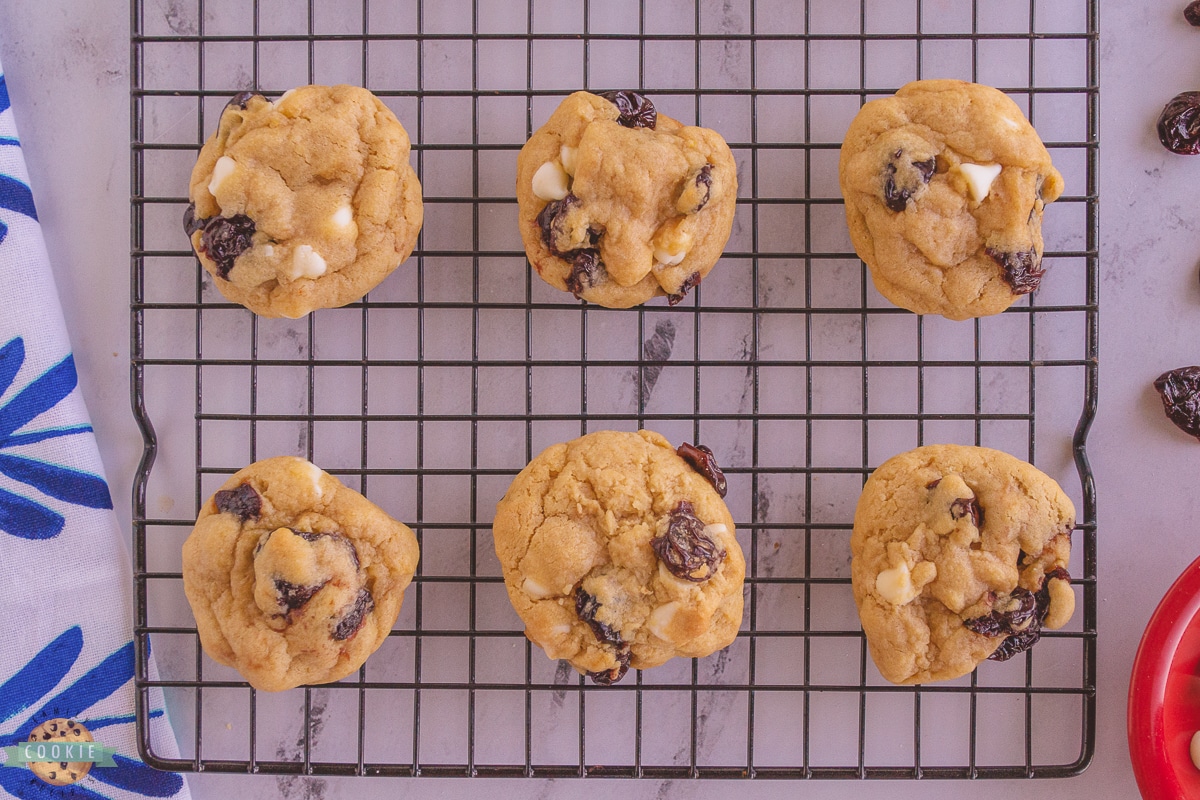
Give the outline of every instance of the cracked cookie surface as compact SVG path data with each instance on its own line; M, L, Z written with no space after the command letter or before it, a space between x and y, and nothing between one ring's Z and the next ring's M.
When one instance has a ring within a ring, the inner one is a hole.
M414 533L359 494L306 460L293 457L278 457L256 462L233 475L201 508L195 527L183 546L183 578L185 592L193 611L204 650L217 662L234 667L258 690L277 691L304 684L333 682L355 672L383 641L398 617L405 587L410 583L418 561L418 547Z
M581 91L570 94L523 147L518 157L516 186L521 234L530 263L547 283L587 301L613 308L627 308L664 294L672 304L678 302L709 273L721 255L732 229L737 197L737 165L724 139L712 129L684 125L658 112L649 99L630 91L599 95Z
M1067 572L1075 515L1072 503L1055 481L1029 464L998 450L957 445L929 445L895 456L878 467L867 480L856 509L851 540L853 594L872 657L884 678L900 685L952 679L968 673L985 659L1004 660L1035 644L1042 628L1061 628L1072 616L1075 598Z
M893 96L866 102L850 125L840 152L839 177L852 242L858 255L869 266L876 287L890 302L919 314L940 314L954 321L998 313L1037 288L1044 273L1041 225L1044 205L1060 197L1065 184L1035 130L1012 100L995 88L954 80L926 80L908 83Z
M421 184L409 163L410 139L395 115L368 90L352 86L301 86L272 101L252 92L239 93L224 109L216 131L203 146L191 176L184 228L200 261L223 296L263 316L298 318L317 308L338 307L360 299L410 255L422 223Z
M619 681L629 667L640 669L656 666L675 656L704 657L734 641L742 620L745 563L730 514L714 484L725 482L704 477L658 433L601 431L547 448L522 470L499 503L493 525L494 542L512 605L525 623L527 637L554 659L567 659L575 669L603 684Z

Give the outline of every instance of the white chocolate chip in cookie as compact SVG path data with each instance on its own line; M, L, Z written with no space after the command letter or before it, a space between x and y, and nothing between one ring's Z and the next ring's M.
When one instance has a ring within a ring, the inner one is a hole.
M956 167L966 181L969 195L973 201L980 202L986 198L994 181L1002 171L1002 165L996 164L982 165L964 162Z
M347 202L339 206L332 216L331 221L333 225L339 228L346 228L353 224L354 220L353 215L353 210L350 204Z
M686 256L686 250L681 250L677 252L670 252L656 248L653 254L655 262L664 266L673 266L679 264Z
M880 597L894 605L903 605L915 598L919 592L914 589L911 578L911 573L907 564L902 563L894 567L880 572L876 577L875 588Z
M304 244L296 247L293 253L291 277L294 280L302 278L315 279L325 274L327 270L327 265L323 257L309 245Z
M875 588L880 597L893 605L905 605L920 595L924 587L936 578L937 570L936 565L929 561L922 561L910 569L906 562L901 562L896 566L880 572L876 578Z
M681 606L681 602L676 600L666 603L655 608L650 614L646 624L648 629L657 637L668 642L673 641L668 633L668 629Z
M228 156L220 156L214 165L211 179L208 185L208 189L209 193L215 196L221 184L236 170L237 164L235 160Z
M301 459L303 466L303 470L307 472L308 476L312 483L314 493L319 499L322 495L321 480L324 474L323 470L319 467L311 462Z
M554 595L554 591L541 584L532 578L526 577L522 584L522 590L533 599L543 599L548 598Z
M574 176L577 162L577 148L562 145L560 148L560 159L563 169L569 176Z
M539 198L545 201L550 202L563 199L569 192L569 175L559 163L551 161L543 164L535 173L532 179L532 191Z

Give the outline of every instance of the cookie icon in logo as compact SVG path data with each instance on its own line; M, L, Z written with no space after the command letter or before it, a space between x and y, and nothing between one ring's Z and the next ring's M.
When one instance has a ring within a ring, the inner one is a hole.
M51 746L57 743L77 744L95 741L90 732L80 723L64 718L55 718L46 721L33 729L28 738L29 742ZM27 767L42 780L52 785L63 786L74 784L83 779L93 766L93 761L30 761ZM63 748L63 758L69 758L70 748Z

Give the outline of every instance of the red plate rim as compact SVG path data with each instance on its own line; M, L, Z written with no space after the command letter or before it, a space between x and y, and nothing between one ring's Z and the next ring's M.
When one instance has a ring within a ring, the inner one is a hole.
M1194 782L1183 783L1175 768L1182 758L1191 769L1190 755L1187 749L1172 751L1167 732L1168 692L1172 687L1170 677L1184 635L1200 610L1200 558L1196 558L1181 574L1167 591L1148 622L1136 654L1131 675L1127 713L1127 730L1129 749L1135 777L1144 800L1173 800L1200 796L1200 770L1196 770Z

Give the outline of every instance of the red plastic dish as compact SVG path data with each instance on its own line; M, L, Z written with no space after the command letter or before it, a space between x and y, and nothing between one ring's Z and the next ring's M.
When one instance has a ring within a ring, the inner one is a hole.
M1200 797L1200 770L1191 762L1190 739L1200 728L1200 562L1199 558L1188 566L1166 593L1148 623L1134 661L1130 684L1127 718L1128 742L1136 781L1145 800L1184 800Z

